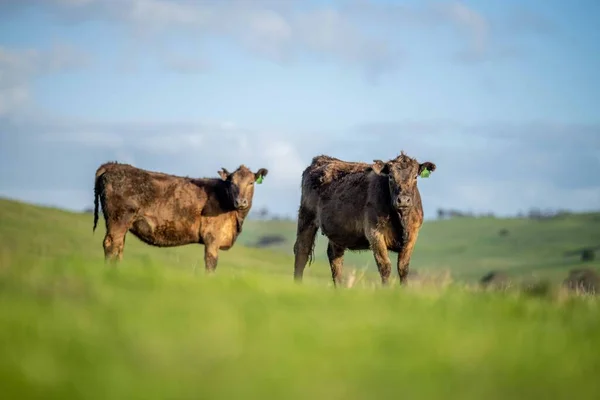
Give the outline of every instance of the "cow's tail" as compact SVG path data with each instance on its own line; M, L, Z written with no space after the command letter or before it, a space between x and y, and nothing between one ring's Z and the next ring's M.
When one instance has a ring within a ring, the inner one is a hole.
M316 243L316 235L318 230L316 218L316 214L314 202L316 198L314 184L314 178L311 174L311 165L303 171L301 182L301 191L300 206L298 211L296 241L294 252L298 251L299 246L304 247L309 247L307 263L309 267L313 262ZM302 243L299 242L301 237Z
M99 198L103 189L101 179L102 175L106 172L106 168L100 167L96 172L95 178L94 189L94 212L93 233L96 230L97 224L99 218L98 214L99 210Z

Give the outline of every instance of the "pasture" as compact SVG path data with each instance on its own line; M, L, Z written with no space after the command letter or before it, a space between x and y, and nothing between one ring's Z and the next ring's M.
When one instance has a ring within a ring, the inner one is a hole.
M248 220L237 244L229 251L221 252L215 276L205 277L202 245L157 250L128 235L123 263L117 267L104 266L102 246L104 223L92 235L92 216L0 199L0 381L4 398L84 399L244 398L327 399L418 398L504 399L509 398L598 398L600 394L600 325L598 300L593 297L568 294L557 287L570 268L582 265L576 257L564 258L564 251L600 243L600 214L582 214L541 221L482 218L426 222L421 230L410 267L420 274L436 276L448 271L453 279L442 284L377 287L378 276L371 252L346 253L345 273L367 271L350 289L332 290L323 237L317 235L316 260L307 270L301 287L292 282L294 222ZM546 279L555 286L538 295L517 289L506 292L479 291L471 286L489 270L502 270L517 280ZM269 248L251 247L264 234L280 234L286 241ZM509 229L507 237L497 234L502 229Z

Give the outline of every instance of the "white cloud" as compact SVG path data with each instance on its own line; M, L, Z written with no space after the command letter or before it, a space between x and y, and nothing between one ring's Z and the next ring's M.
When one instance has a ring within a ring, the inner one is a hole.
M106 19L118 22L131 29L137 39L150 38L149 43L156 43L156 37L169 41L166 37L184 32L190 41L197 43L209 36L225 37L259 55L281 63L288 63L308 55L327 61L339 62L360 67L366 72L369 79L374 79L382 73L397 69L405 56L404 49L414 35L408 34L406 29L420 29L429 34L435 33L440 38L446 38L449 29L454 29L461 33L458 38L462 42L459 53L462 60L477 61L489 57L508 54L505 48L496 48L495 24L486 16L461 1L438 1L415 5L390 4L366 0L335 2L326 5L306 4L302 1L235 0L221 1L143 0L70 0L31 0L22 2L51 8L55 15L69 20L80 19ZM203 72L206 65L213 62L204 56L193 56L183 60L175 55L159 51L156 56L164 60L166 66L180 72ZM537 14L529 11L527 20L519 25L531 25ZM443 52L443 40L434 42L433 51ZM11 10L19 7L13 4Z
M423 123L373 124L349 130L343 135L246 129L231 122L197 123L168 123L152 121L121 123L103 123L91 121L30 119L14 124L0 125L0 137L2 144L0 151L0 193L22 193L32 190L50 191L81 190L90 187L95 167L108 160L127 162L140 167L179 175L215 177L221 167L233 170L243 163L254 170L264 167L269 169L269 175L256 193L255 206L268 208L276 213L294 215L299 201L301 172L316 154L329 154L343 159L367 161L392 158L402 150L422 161L433 161L438 167L429 179L422 179L419 184L427 217L434 216L438 207L513 215L520 210L525 211L532 207L583 210L599 208L600 178L596 173L600 168L600 126L561 125L542 123L520 126L501 123L468 127L457 123ZM80 209L88 205L88 197L61 198L66 206Z
M81 6L90 4L96 1L94 0L56 0L56 2L62 5L71 6Z
M418 121L390 124L371 124L350 129L341 136L321 132L315 133L250 130L229 121L164 123L154 121L121 123L73 120L49 120L32 113L25 118L1 120L28 105L31 81L40 75L85 65L86 57L68 47L57 46L47 50L17 50L0 47L0 157L2 193L16 193L32 197L34 193L73 205L79 197L64 194L90 184L88 180L99 163L113 159L164 172L194 176L215 176L219 168L235 169L242 162L255 170L262 167L269 168L269 175L258 193L256 202L280 212L294 213L297 204L301 172L313 156L323 153L346 159L370 160L391 158L403 150L423 161L434 161L439 169L421 185L427 214L431 215L437 207L514 212L519 209L541 204L579 209L597 205L600 182L593 171L600 169L600 130L598 126L543 124L519 125L495 124L466 126L453 121ZM458 2L429 7L388 5L363 0L342 6L293 8L301 2L234 1L220 2L145 0L102 1L98 0L54 0L70 18L107 18L124 23L138 33L152 34L185 30L200 41L205 33L229 37L258 54L280 61L290 61L308 54L319 58L363 66L373 74L395 68L401 60L399 25L429 28L437 24L458 28L464 34L467 54L479 59L489 55L493 41L492 23L482 15ZM209 68L208 59L195 53L182 57L160 45L157 52L167 67L180 72L196 73ZM375 26L384 22L385 36L376 33ZM49 173L44 179L38 178L41 171ZM25 172L36 177L23 180ZM63 194L50 195L53 190Z
M0 116L6 115L18 109L22 105L26 103L29 99L29 93L27 85L22 83L16 83L0 89ZM0 76L2 73L0 70Z
M292 182L297 181L307 164L299 155L293 143L280 139L276 139L266 144L263 151L268 165L271 165L273 170L269 175L278 185L288 185Z
M439 8L442 13L461 31L465 32L470 43L469 50L469 54L474 57L482 57L488 48L489 43L490 27L489 23L484 16L460 2L455 1L447 4L442 4Z
M30 99L29 93L31 80L41 75L83 67L89 62L86 55L69 46L63 45L55 45L51 48L46 50L30 49L13 49L0 46L0 117L8 115L21 109Z
M179 73L186 74L193 74L205 72L209 71L211 66L209 62L203 59L199 58L183 57L171 54L164 58L164 65L168 70Z
M281 15L271 10L252 10L244 21L246 33L240 33L240 38L247 47L258 53L279 61L285 60L284 49L292 39L292 28L287 20Z

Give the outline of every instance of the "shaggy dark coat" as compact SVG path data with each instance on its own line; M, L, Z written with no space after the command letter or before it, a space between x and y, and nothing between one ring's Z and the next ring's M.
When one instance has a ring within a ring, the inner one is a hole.
M298 217L297 234L294 250L295 257L294 276L296 281L301 281L306 263L312 261L316 233L319 229L328 239L327 252L334 284L338 285L341 279L344 251L372 250L383 284L387 284L391 273L391 264L387 250L398 253L397 268L401 284L406 281L410 260L423 220L423 209L416 178L425 170L432 172L437 168L432 162L419 163L402 152L399 156L387 162L375 160L373 164L344 161L333 157L322 155L315 157L302 174L302 191Z

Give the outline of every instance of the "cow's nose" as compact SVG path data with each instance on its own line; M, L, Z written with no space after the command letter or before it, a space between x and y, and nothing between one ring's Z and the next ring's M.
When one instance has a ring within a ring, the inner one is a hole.
M410 207L412 204L412 200L410 196L402 195L398 197L398 205L401 207Z
M248 203L247 199L236 199L234 202L235 207L238 208L243 208L247 207Z

